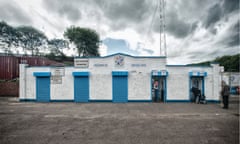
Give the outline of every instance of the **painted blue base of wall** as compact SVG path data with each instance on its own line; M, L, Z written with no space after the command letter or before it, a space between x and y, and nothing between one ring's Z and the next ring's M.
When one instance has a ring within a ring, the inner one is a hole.
M164 102L168 103L170 102L177 103L190 103L192 101L188 100L167 100Z
M176 103L182 103L180 102L185 103L191 103L191 101L189 100L168 100L164 101L167 103L171 102ZM207 100L207 103L220 103L220 101L218 100Z
M220 100L207 100L207 103L220 103Z
M189 103L192 101L188 100L167 100L164 102L169 103ZM35 99L19 99L20 102L39 102ZM134 102L138 103L139 101L139 103L144 102L152 102L152 100L128 100L128 102ZM73 100L51 100L48 102L76 102ZM89 100L89 102L112 102L112 100ZM207 103L220 103L220 100L207 100Z
M50 102L74 102L74 100L50 100Z
M128 100L128 102L152 102L152 100Z
M112 100L89 100L89 102L112 102Z

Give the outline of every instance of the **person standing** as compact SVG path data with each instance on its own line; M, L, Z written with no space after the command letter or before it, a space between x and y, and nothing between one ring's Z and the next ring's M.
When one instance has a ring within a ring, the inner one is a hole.
M154 90L155 94L154 101L157 102L158 100L159 86L158 88L158 83L157 79L154 83Z
M225 109L228 109L229 97L230 92L230 88L226 83L225 81L222 81L222 88L221 93L224 107L223 105L224 110Z

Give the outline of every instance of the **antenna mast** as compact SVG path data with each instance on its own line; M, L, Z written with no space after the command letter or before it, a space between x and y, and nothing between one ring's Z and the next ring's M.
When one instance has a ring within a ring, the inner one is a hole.
M166 26L165 21L165 8L166 4L165 0L159 0L159 24L160 22L159 26L160 40L160 56L167 56L166 43L166 39L165 30Z

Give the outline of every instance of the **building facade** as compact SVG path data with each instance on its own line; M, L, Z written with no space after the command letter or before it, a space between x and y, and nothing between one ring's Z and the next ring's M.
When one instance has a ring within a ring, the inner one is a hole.
M219 101L219 93L221 86L221 75L220 71L221 67L217 64L213 64L207 67L203 66L166 65L167 61L167 57L137 57L119 53L104 57L75 58L73 67L30 67L24 64L20 64L20 101L34 101L41 102L62 101L85 102L151 102L155 101L160 102L190 102L193 98L192 88L194 87L198 88L208 101L217 102Z

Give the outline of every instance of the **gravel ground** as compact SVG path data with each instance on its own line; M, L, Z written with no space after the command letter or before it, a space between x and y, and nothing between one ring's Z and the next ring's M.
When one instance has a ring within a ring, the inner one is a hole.
M122 103L118 104L114 103L48 103L18 102L18 98L0 98L0 144L9 144L14 143L23 144L27 143L31 144L35 143L44 144L52 143L61 144L81 143L88 144L112 144L116 143L127 144L158 144L160 143L167 144L239 144L239 103L233 103L228 110L222 109L219 104L211 104L175 103Z

